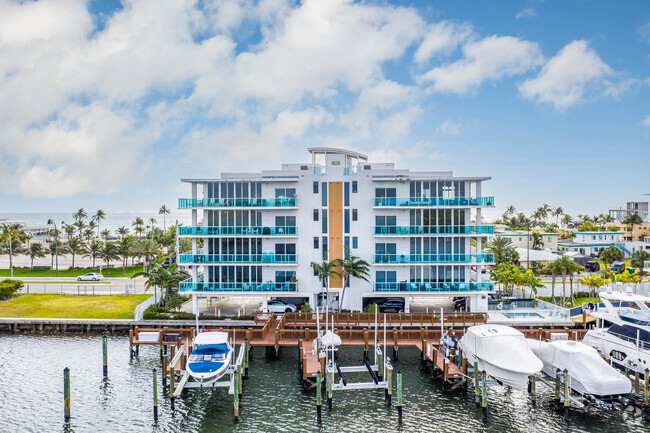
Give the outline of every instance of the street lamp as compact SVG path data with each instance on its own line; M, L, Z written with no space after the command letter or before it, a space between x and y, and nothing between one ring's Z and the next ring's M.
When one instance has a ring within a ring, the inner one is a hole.
M56 224L53 220L54 219L49 219L47 222L48 225L54 225L55 243L56 266L56 275L57 279L59 277L58 268L58 233L57 229Z

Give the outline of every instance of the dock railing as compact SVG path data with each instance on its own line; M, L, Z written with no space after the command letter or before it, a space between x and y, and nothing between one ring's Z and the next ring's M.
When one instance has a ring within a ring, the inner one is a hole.
M433 313L379 313L379 319L382 324L385 316L387 326L413 327L441 325L441 313L431 312ZM334 323L338 326L362 326L369 327L374 325L375 317L375 313L331 313L329 317L333 317ZM463 313L453 312L451 313L443 313L442 317L445 325L455 325L464 327L487 323L487 313ZM278 329L283 329L288 327L307 326L315 326L317 322L317 314L320 314L320 321L324 322L324 313L297 313L285 313L282 318Z

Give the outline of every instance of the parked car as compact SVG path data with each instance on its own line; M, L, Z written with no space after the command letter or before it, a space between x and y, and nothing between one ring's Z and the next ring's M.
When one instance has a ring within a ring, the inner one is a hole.
M596 272L600 270L600 265L598 262L594 261L588 261L585 265L585 269L590 272Z
M403 298L388 298L386 301L378 305L379 312L386 313L399 313L404 312L405 306L405 302Z
M297 312L297 307L296 305L279 300L272 300L267 303L267 309L264 309L263 305L260 306L259 311L264 312L280 313Z
M626 267L625 268L625 263L621 261L616 261L618 262L613 262L610 266L610 270L615 272L618 273L622 273L625 271Z
M98 273L87 273L77 278L77 281L100 281L104 278L102 274Z
M467 298L463 297L454 297L453 300L454 306L456 310L460 310L462 308L464 312L465 310L466 312L466 304Z

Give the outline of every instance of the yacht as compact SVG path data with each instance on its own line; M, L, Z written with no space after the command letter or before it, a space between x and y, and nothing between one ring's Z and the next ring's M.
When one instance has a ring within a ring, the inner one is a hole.
M648 305L650 297L634 294L630 286L625 292L614 291L610 288L599 294L601 300L605 307L589 314L597 319L595 328L588 331L583 339L584 343L594 348L614 366L620 369L627 369L641 373L646 369L650 368L650 309ZM623 307L623 303L627 303L628 307ZM618 306L613 305L618 300Z
M508 326L487 324L469 327L458 344L470 363L477 361L479 370L483 370L500 383L518 389L525 389L530 376L542 371L543 363L533 352L526 341L525 336L519 331Z
M228 334L224 332L204 332L196 335L193 342L193 348L186 367L189 375L203 386L209 386L225 374L231 361L233 350L228 341Z

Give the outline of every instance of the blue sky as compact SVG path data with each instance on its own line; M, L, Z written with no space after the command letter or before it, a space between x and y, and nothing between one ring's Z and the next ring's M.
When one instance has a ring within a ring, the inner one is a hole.
M0 1L0 212L67 211L81 207L120 211L156 210L162 203L175 207L177 197L190 193L178 180L183 177L217 177L220 172L252 171L309 159L305 148L320 145L348 148L369 154L371 159L417 170L452 170L458 175L485 175L494 178L484 187L484 195L495 195L498 212L510 204L527 213L543 203L562 207L572 215L600 213L650 193L647 159L650 137L650 3L644 1L498 1L353 2L344 0L102 1L69 0L29 2Z

